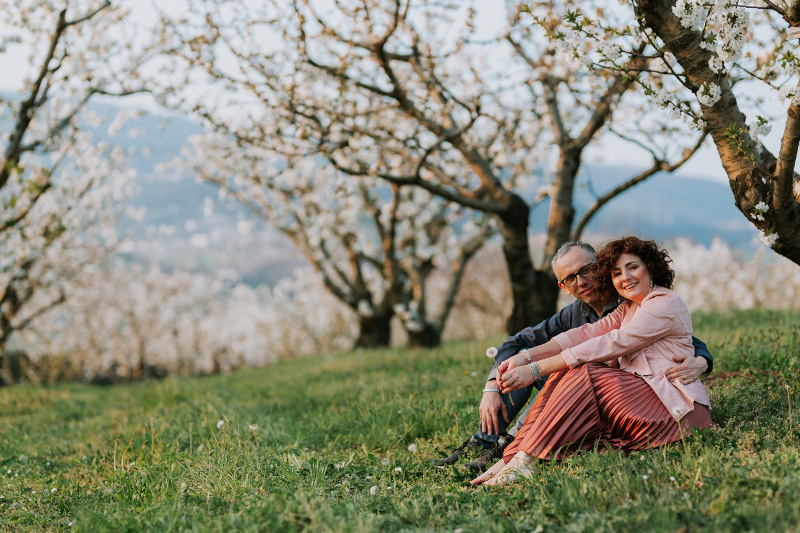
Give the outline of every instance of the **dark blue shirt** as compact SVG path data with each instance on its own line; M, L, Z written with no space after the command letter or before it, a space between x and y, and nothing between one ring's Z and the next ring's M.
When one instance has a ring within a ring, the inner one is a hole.
M498 365L524 349L531 348L546 343L555 336L571 329L582 326L588 323L594 323L616 309L622 300L607 304L600 315L590 306L579 300L575 300L572 304L565 307L548 319L533 327L529 327L510 337L498 349L498 353L495 359ZM713 359L705 343L692 336L692 340L695 350L695 356L703 357L707 360L708 366L706 373L711 372L713 365ZM539 389L543 386L544 380L539 380L533 384ZM488 378L495 378L494 368Z

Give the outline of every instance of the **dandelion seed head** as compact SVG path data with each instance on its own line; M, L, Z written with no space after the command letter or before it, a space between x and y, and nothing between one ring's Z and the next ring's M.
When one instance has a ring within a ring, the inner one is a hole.
M489 358L495 358L498 352L496 347L489 347L486 351L485 355Z
M642 475L642 479L646 481L648 479L648 475Z
M378 491L378 486L371 486L369 490L370 495L376 495Z
M381 461L382 464L385 465L389 465L390 461L388 458L383 458Z
M249 424L249 426L248 426L250 430L254 431L258 429L258 425L256 424Z
M225 420L219 420L216 425L217 428L220 429L222 428L225 422L223 421Z
M675 477L674 476L670 476L670 478L669 478L671 482L674 482L675 481Z
M395 469L394 467L394 472L399 473L403 472L401 467L396 467Z
M408 447L408 451L413 454L413 453L417 453L418 449L416 445L416 444L411 443Z

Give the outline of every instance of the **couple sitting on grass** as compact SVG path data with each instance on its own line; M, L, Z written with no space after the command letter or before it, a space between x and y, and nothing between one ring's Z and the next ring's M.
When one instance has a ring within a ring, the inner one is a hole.
M578 299L551 318L508 339L499 349L496 358L500 373L490 372L480 407L480 431L438 464L451 465L469 452L484 451L468 468L483 473L471 483L490 485L511 482L535 472L539 462L607 446L628 451L650 448L678 441L695 427L705 428L711 425L708 391L697 378L713 364L705 345L693 337L689 311L683 301L670 290L674 277L667 252L651 241L627 237L609 242L598 254L587 243L567 242L555 255L551 264L562 289ZM534 385L541 391L513 430L506 434L506 427L530 396ZM487 471L489 461L503 457Z

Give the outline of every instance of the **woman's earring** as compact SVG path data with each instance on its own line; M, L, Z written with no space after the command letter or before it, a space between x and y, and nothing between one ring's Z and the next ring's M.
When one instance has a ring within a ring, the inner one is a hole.
M654 287L654 281L651 277L650 284L650 289L651 291Z

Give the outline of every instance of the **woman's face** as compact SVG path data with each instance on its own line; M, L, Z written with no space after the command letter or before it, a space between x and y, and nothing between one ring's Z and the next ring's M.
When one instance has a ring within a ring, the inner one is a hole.
M616 264L611 271L612 283L621 296L629 300L641 303L650 291L651 287L651 276L643 261L637 256L632 254L624 253L620 255Z

